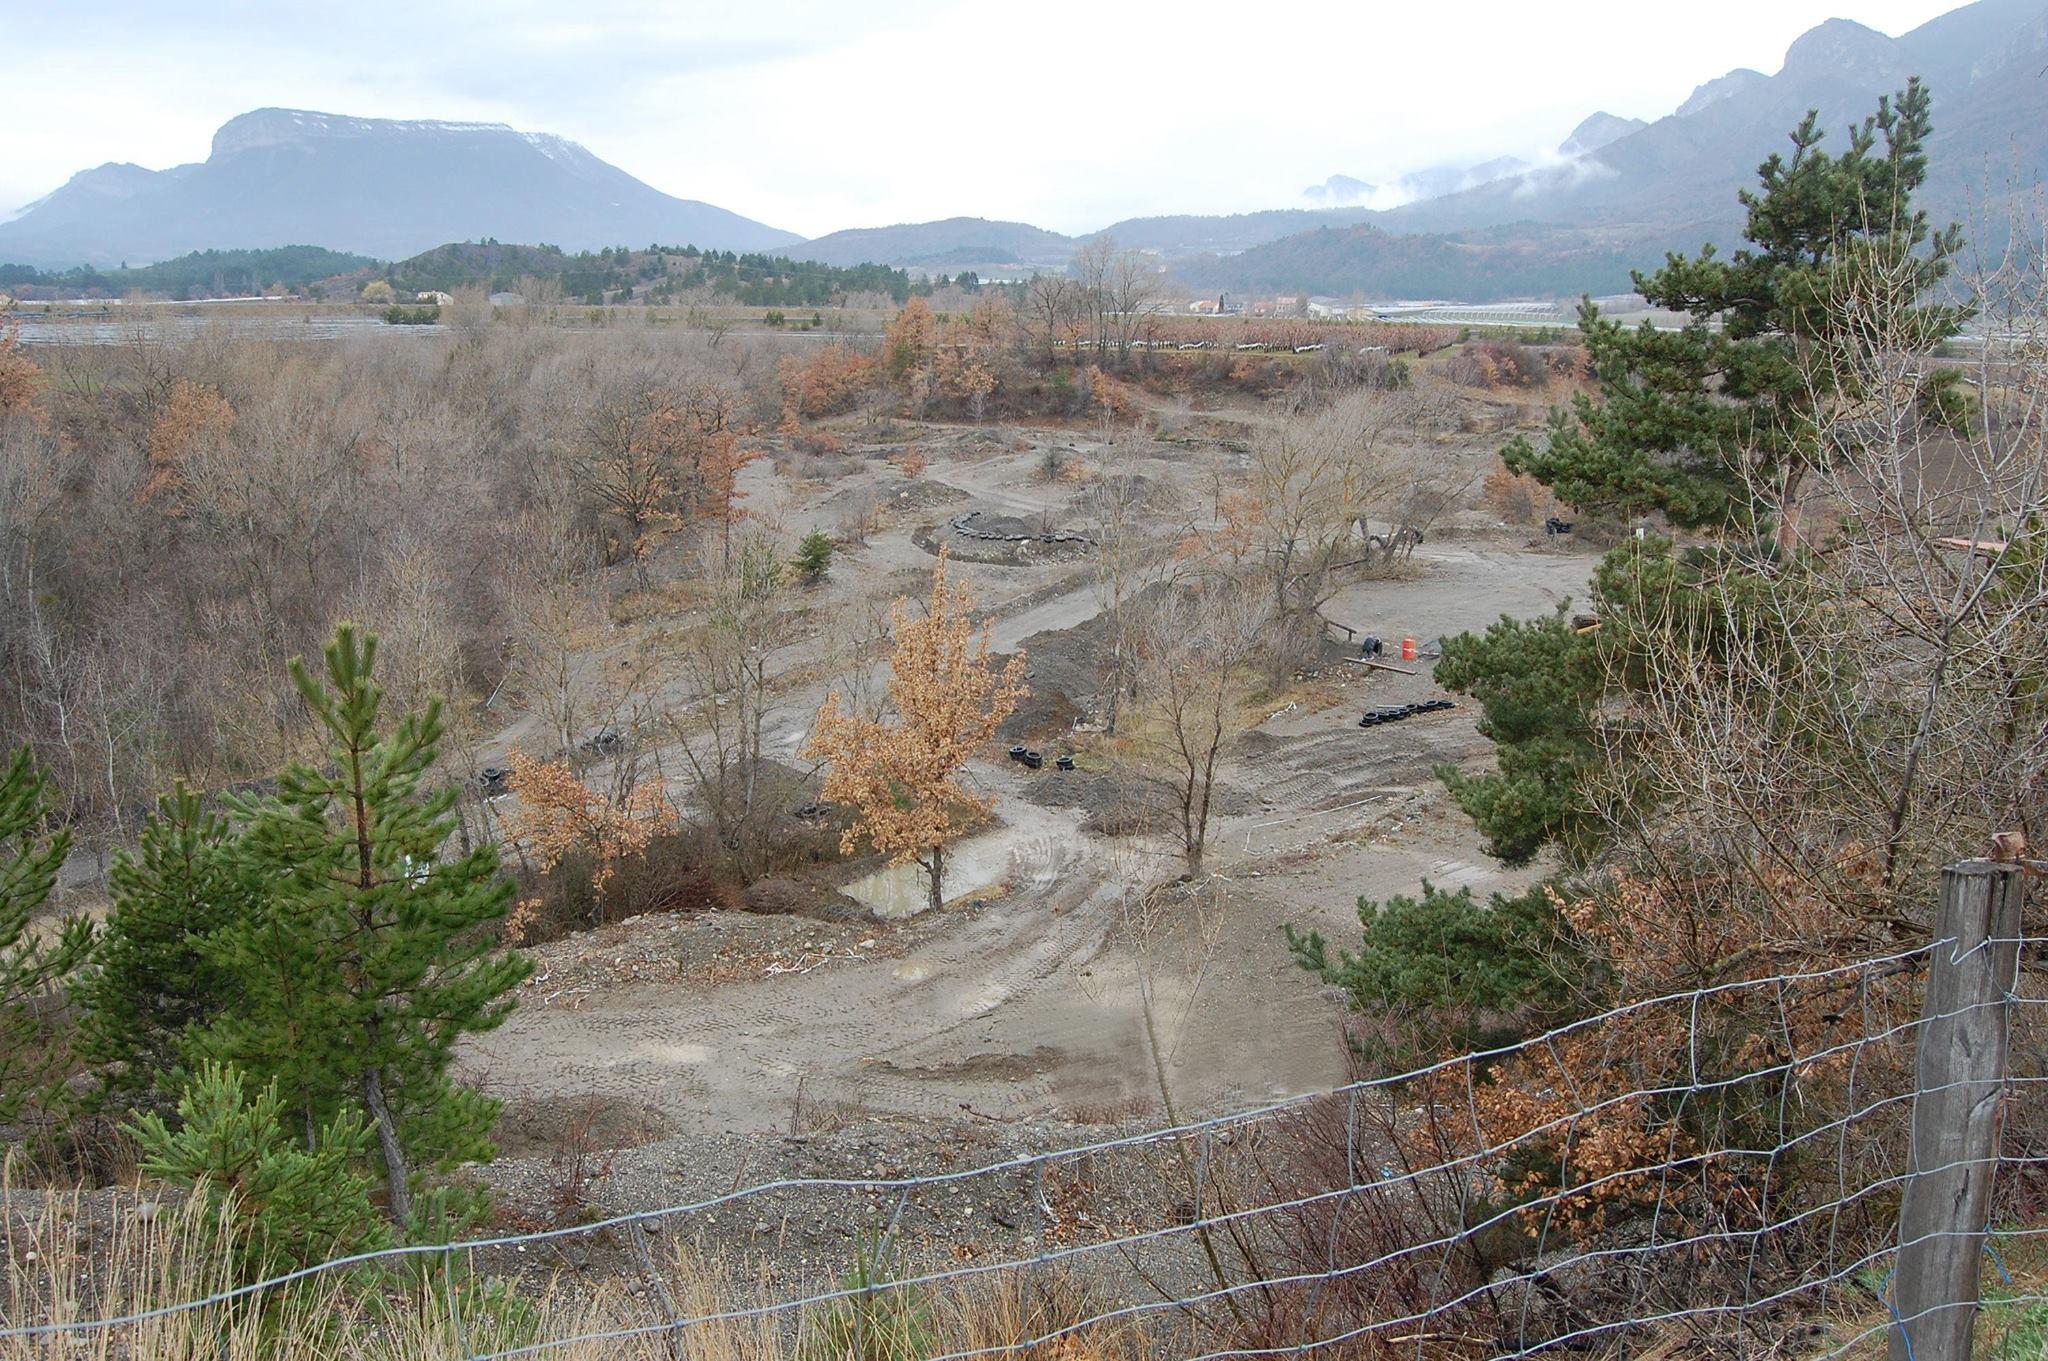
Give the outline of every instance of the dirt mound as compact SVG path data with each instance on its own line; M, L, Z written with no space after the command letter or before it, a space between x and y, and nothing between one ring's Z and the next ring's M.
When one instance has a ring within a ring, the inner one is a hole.
M812 968L829 961L874 958L896 948L879 937L872 921L827 922L807 916L712 911L697 915L647 914L578 933L525 951L536 967L517 994L522 1007L577 1009L583 999L624 987L654 984L704 984L764 978Z
M1165 830L1179 823L1179 795L1165 779L1138 773L1079 770L1072 772L1049 772L1050 778L1031 778L1022 789L1023 797L1041 806L1083 809L1086 815L1081 829L1093 835L1114 836ZM1219 785L1211 797L1212 814L1221 818L1258 811L1261 801L1245 791Z
M969 498L968 492L946 483L925 478L906 479L901 477L885 479L876 487L876 496L881 505L901 510L924 510L956 504Z
M926 478L906 479L894 476L885 476L873 484L857 481L842 487L818 505L812 513L815 522L829 526L845 520L911 514L943 508L967 499L970 493L949 484Z
M935 555L942 542L958 560L1001 565L1032 566L1068 563L1084 559L1094 551L1090 537L1069 528L1046 528L1042 522L971 510L955 515L941 525L922 527L911 534L914 544Z
M1021 643L1028 662L1027 679L1031 692L998 730L998 737L1007 743L1040 741L1071 731L1076 724L1090 715L1098 701L1109 654L1109 623L1105 616L1099 615L1073 628L1044 631L1027 636Z
M1315 730L1291 734L1250 732L1239 742L1240 767L1232 772L1233 794L1253 807L1287 814L1327 808L1390 790L1434 784L1434 767L1442 763L1458 764L1485 745L1475 736L1471 710L1460 709L1419 716L1394 724L1362 730L1356 723L1357 706L1348 704L1314 720Z

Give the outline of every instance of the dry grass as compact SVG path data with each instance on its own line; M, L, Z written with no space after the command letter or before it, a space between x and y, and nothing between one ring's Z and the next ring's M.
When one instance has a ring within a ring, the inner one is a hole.
M855 1303L803 1312L778 1310L749 1317L714 1317L765 1308L773 1299L762 1285L737 1282L684 1248L656 1249L660 1282L559 1276L506 1293L455 1267L452 1290L443 1262L430 1256L377 1274L327 1274L249 1298L113 1329L0 1340L0 1361L314 1361L343 1356L380 1361L448 1361L555 1341L540 1354L568 1361L838 1361L846 1319L862 1312ZM0 1319L6 1326L58 1325L150 1311L223 1292L233 1286L223 1220L198 1202L34 1194L0 1188L0 1239L6 1250ZM1072 1277L1041 1272L992 1274L905 1296L884 1291L882 1300L905 1299L899 1306L869 1306L870 1314L915 1318L916 1353L989 1348L1045 1359L1140 1358L1156 1354L1146 1335L1128 1326L1090 1328L1041 1347L1020 1345L1105 1307ZM884 1344L845 1361L910 1361ZM671 1306L682 1318L712 1318L677 1330L665 1325ZM634 1337L597 1337L636 1329Z
M1979 1283L1982 1303L1974 1328L1972 1355L1984 1361L2041 1361L2048 1356L2048 1270L2048 1250L2037 1237L2006 1237L1996 1241L1997 1256L1987 1250ZM1844 1309L1831 1319L1824 1346L1814 1351L1849 1361L1886 1361L1890 1336L1888 1311L1874 1304L1860 1309ZM1864 1282L1872 1290L1885 1287L1886 1279L1873 1273Z

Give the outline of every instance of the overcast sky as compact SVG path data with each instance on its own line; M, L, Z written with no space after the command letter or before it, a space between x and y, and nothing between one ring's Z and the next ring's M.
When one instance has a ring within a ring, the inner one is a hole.
M1722 0L1707 9L1648 0L1476 0L1412 5L1391 0L947 2L943 0L548 0L214 0L0 0L0 217L81 170L113 159L158 168L205 158L213 129L233 115L267 105L382 117L488 120L565 135L654 186L805 234L960 214L1017 219L1064 231L1090 230L1127 215L1302 206L1301 189L1337 171L1373 180L1438 162L1543 152L1594 109L1651 119L1670 112L1698 83L1742 65L1774 73L1794 37L1837 13L1895 35L1955 6L1955 0Z

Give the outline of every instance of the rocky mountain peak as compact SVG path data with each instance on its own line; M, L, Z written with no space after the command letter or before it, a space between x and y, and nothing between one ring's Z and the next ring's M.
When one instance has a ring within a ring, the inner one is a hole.
M1690 116L1724 100L1737 97L1766 82L1768 78L1760 72L1747 68L1737 68L1723 76L1701 83L1675 112L1678 117Z
M1787 51L1781 75L1810 76L1823 74L1855 82L1886 78L1898 63L1897 43L1890 37L1850 20L1833 17L1800 36Z
M280 108L262 108L234 117L220 127L212 140L211 157L218 159L263 146L311 142L321 140L477 133L514 136L512 129L505 124L365 118Z
M1600 110L1581 122L1558 148L1559 155L1569 157L1589 154L1648 126L1643 119L1625 118Z

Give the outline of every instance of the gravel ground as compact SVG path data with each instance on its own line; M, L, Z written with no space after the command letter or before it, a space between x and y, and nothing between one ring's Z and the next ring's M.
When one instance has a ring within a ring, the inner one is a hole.
M1097 1246L1127 1235L1173 1229L1193 1218L1193 1171L1202 1154L1193 1139L1182 1145L1133 1148L987 1173L915 1188L806 1186L778 1189L645 1223L650 1236L665 1244L683 1242L739 1280L758 1281L773 1298L786 1299L837 1287L859 1251L888 1235L903 1274L1032 1259L1049 1251L1083 1249L1070 1258L1109 1299L1122 1304L1160 1298L1145 1278L1174 1286L1202 1279L1203 1268L1194 1234L1170 1231L1137 1248ZM657 1207L711 1201L739 1189L792 1180L880 1181L966 1172L1044 1152L1098 1142L1143 1129L1051 1123L975 1122L947 1125L857 1117L842 1125L775 1136L716 1135L653 1143L573 1165L565 1158L501 1159L481 1173L496 1195L499 1233L549 1228ZM616 1227L487 1253L496 1270L631 1276L640 1271L629 1230ZM1210 1146L1213 1174L1233 1149L1253 1150L1259 1137L1225 1131Z

